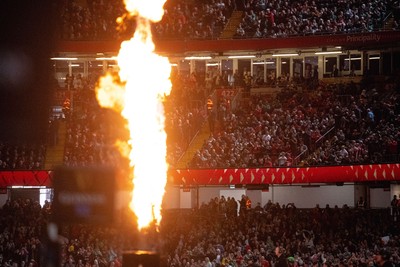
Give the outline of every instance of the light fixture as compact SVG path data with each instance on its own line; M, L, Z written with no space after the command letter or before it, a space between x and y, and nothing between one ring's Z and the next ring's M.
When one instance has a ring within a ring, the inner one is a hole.
M53 60L66 61L68 61L79 60L77 59L79 58L73 57L53 57L49 59Z
M286 53L284 54L274 54L271 56L276 57L282 57L292 56L296 56L300 55L297 53Z
M380 56L372 56L374 57L369 57L370 60L376 60L380 59Z
M266 65L275 64L275 62L271 61L267 61L265 62L253 62L253 65L261 65L268 64Z
M183 58L186 60L205 60L212 59L212 57L210 56L190 56L188 57Z
M358 58L352 58L348 59L350 58L346 58L343 60L347 61L351 60L349 61L357 60L361 60L361 57L356 57Z
M112 61L117 60L117 57L99 57L94 59L103 61L114 60Z
M320 52L315 52L315 55L325 55L338 54L342 54L342 51L322 51Z
M219 66L219 63L208 63L205 65L210 66Z
M231 56L228 56L229 59L234 59L249 58L254 58L257 56L253 55L235 55Z

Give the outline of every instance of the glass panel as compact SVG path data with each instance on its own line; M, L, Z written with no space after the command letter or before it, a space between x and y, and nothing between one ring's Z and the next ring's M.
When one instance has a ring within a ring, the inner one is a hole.
M281 76L282 78L286 77L290 75L290 58L281 58Z
M350 57L350 71L352 72L356 71L360 71L361 69L361 54L352 54Z
M39 201L39 202L42 207L45 205L46 201L50 203L51 203L52 197L52 189L46 188L42 188L38 190L40 190Z
M238 68L239 74L244 75L246 73L250 72L251 70L251 60L249 59L239 59L238 62Z
M232 74L233 72L233 60L231 59L227 60L223 60L221 61L221 65L222 71L227 71L228 74Z
M204 60L197 60L199 61L195 61L195 68L196 78L199 86L204 86L205 77L206 73L206 61Z
M70 89L76 89L78 90L83 89L84 83L83 76L84 78L84 66L85 62L79 61L81 62L75 61L73 62L71 62L72 80L72 88Z
M231 85L233 83L230 83L230 78L233 73L233 60L229 59L231 60L223 60L221 61L221 65L222 71L220 79L221 79L220 85L223 87L227 87Z
M190 61L187 61L183 60L181 61L180 61L178 65L179 73L182 77L189 77L190 73Z
M214 61L208 61L206 65L207 69L207 73L205 79L206 95L211 94L215 86L215 80L219 73L220 67L220 62Z
M379 73L379 69L380 55L378 54L371 54L373 55L369 55L369 70L368 70L371 75L378 75Z
M391 73L391 66L392 62L391 57L391 53L389 52L384 52L386 53L382 53L382 65L383 75L390 75Z
M267 84L270 85L275 85L276 79L276 71L277 67L276 62L276 58L267 58L265 64L266 62L267 74Z
M101 61L95 60L93 61L88 61L88 73L86 78L87 82L87 85L89 89L93 89L96 84L97 83L100 76L103 75L104 71L102 70L104 69L103 64L107 64L106 61Z
M316 56L312 57L305 57L304 61L305 67L304 79L309 80L311 79L315 76L318 75L318 57ZM317 78L319 77L315 77L316 79Z
M250 92L250 91L252 84L251 65L251 60L249 59L239 59L238 62L238 71L239 75L241 78L241 85L245 88L246 92Z
M208 73L212 76L213 76L217 75L220 69L220 63L218 62L213 61L211 62L207 62L206 66L207 68L207 73Z
M293 78L295 82L301 83L303 79L303 59L293 59Z
M66 85L66 79L67 75L69 72L69 62L67 61L54 61L55 77L56 81L57 79L58 85L59 87L65 89L63 88L67 88Z
M337 57L325 57L325 75L329 77L334 77L338 76L337 59Z
M349 71L350 69L350 64L349 55L340 55L339 58L340 66L340 70L343 71Z
M255 60L257 61L253 61L253 72L254 82L256 86L262 86L264 83L265 61L263 60Z

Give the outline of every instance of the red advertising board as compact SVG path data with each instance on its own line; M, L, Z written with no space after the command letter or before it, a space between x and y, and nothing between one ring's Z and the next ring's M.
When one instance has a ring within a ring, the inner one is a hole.
M220 185L243 184L301 184L324 183L357 182L365 182L400 181L400 164L374 164L372 165L330 166L324 167L299 167L277 168L260 168L238 169L169 169L168 178L169 183L177 185ZM2 171L0 174L0 188L4 188L17 185L22 186L47 186L52 187L53 171Z

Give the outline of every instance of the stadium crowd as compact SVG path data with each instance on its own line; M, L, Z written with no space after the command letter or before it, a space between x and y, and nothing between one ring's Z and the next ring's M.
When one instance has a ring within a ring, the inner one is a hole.
M280 95L272 99L256 96L240 108L240 112L226 112L223 105L218 106L217 124L219 128L191 162L190 167L199 168L241 166L279 166L368 163L396 161L398 157L398 81L390 81L378 88L359 88L346 103L338 99L341 91L349 85L338 84L336 89L320 83L316 93L308 92L301 97L291 90L290 77L277 77L268 85L286 87ZM233 11L244 11L238 36L248 38L259 38L282 37L299 34L329 34L379 30L388 15L393 17L393 29L399 29L399 1L327 1L323 0L311 1L284 2L259 0L255 1L211 0L189 2L177 0L167 2L164 7L165 13L162 22L154 24L154 34L156 38L191 38L213 39L218 37ZM263 81L248 74L207 73L204 79L191 74L186 77L177 75L173 79L174 88L167 107L167 128L169 135L169 147L168 160L172 166L176 164L208 116L205 109L206 99L216 88L238 86L248 90L253 86L263 86ZM65 160L66 165L105 164L117 164L120 159L111 142L119 133L110 133L110 118L115 116L107 111L100 111L94 100L94 96L90 92L98 79L96 74L89 77L67 75L65 82L66 89L75 91L74 107L68 117L68 133ZM56 32L59 38L69 40L96 40L115 39L119 37L117 18L124 15L125 9L122 1L110 1L92 0L83 1L69 0L55 3L59 19ZM3 141L0 145L0 169L39 169L44 167L46 144L30 147L24 144L7 144ZM56 144L57 122L51 121L49 125L49 144ZM291 106L282 96L288 92L296 95ZM331 101L324 107L315 105L325 97ZM134 23L131 17L123 17L127 25ZM267 109L269 118L259 114ZM376 100L371 94L379 94L380 99ZM238 160L239 149L243 156ZM288 125L279 125L285 120ZM379 144L385 144L382 151ZM311 89L306 85L305 92ZM318 82L309 86L315 87Z
M381 267L379 255L392 262L394 267L400 265L399 248L399 224L390 214L389 209L371 209L364 207L321 207L317 206L312 209L298 209L293 202L283 205L269 201L263 208L259 203L252 207L245 205L246 196L239 200L222 197L213 198L198 209L188 210L164 210L158 237L161 266L221 267L268 266L279 266L277 248L283 255L284 266L325 267L333 266L338 267ZM123 253L132 249L137 249L139 236L132 219L123 216L116 224L105 226L81 224L63 224L59 225L57 242L49 240L48 227L52 217L52 209L50 201L43 206L29 199L16 199L5 203L0 210L0 266L10 267L31 266L60 266L64 267L89 266L96 267L123 266Z
M241 0L216 0L194 1L190 2L177 0L170 0L164 6L165 14L160 22L154 24L153 31L154 38L165 39L218 39L234 10L243 12L242 20L235 34L235 38L275 38L299 35L333 34L378 31L384 28L384 24L390 16L394 13L393 29L397 29L398 18L397 14L398 2L389 0L371 1L362 1L358 0L348 1L337 0L333 1L320 0L312 1L289 1ZM110 40L120 37L124 38L124 34L134 29L135 25L134 18L127 17L122 1L109 1L92 0L88 1L61 1L56 7L60 19L57 25L57 33L60 38L70 40Z
M25 144L5 142L0 142L0 170L13 170L17 169L32 170L36 170L43 169L46 151L46 144Z
M320 83L316 91L304 86L302 90L290 82L275 96L258 94L253 95L246 101L242 101L240 106L235 110L216 111L221 115L217 122L220 126L197 152L189 168L214 168L276 166L295 166L359 164L386 162L394 162L398 160L399 148L399 106L397 102L399 95L399 84L397 78L393 77L384 82L367 86L363 83L337 84L326 84Z
M117 38L125 38L129 32L131 35L135 25L135 20L130 15L126 15L126 11L122 1L110 1L93 0L89 1L61 1L56 7L60 19L57 26L56 32L61 39L74 40L111 40ZM209 0L198 2L176 1L168 1L164 7L165 11L162 21L154 25L153 31L155 38L187 38L216 39L222 31L230 16L234 7L234 2L227 0Z
M183 75L175 73L172 77L173 87L170 96L165 100L166 122L166 129L168 136L168 161L171 166L175 166L198 132L212 118L213 127L211 136L197 152L187 167L194 168L213 168L277 166L308 166L381 163L397 162L399 153L399 82L395 75L382 82L372 83L341 83L325 84L320 81L316 84L300 83L293 79L282 80L278 77L280 91L275 94L261 94L243 95L235 108L230 106L231 99L221 97L214 105L212 115L207 114L207 96L218 88L236 88L261 86L253 77L237 77L235 82L229 82L229 75L209 73L203 79L195 75ZM74 76L66 79L70 89L57 89L63 97L63 116L50 120L48 146L56 145L58 121L63 119L67 125L67 131L64 155L64 164L68 166L85 166L90 165L125 166L125 161L115 145L116 140L126 140L128 135L123 126L125 122L116 112L100 108L95 95L93 82L82 81L76 84ZM34 147L8 145L2 143L0 151L1 169L43 169L46 155L46 144Z
M334 34L376 31L383 28L386 17L391 13L392 5L391 1L327 1L323 0L311 1L265 1L262 0L258 1L245 1L244 15L236 33L236 37L241 38L274 38L301 35Z
M74 97L74 107L69 110L66 119L68 129L67 132L64 163L68 166L83 166L99 164L109 166L118 166L122 159L119 151L115 145L117 140L126 141L128 136L124 129L125 122L116 112L102 108L99 105L95 95L94 86L87 85L81 89L72 86ZM200 86L199 83L194 76L188 77L176 74L171 77L173 84L172 92L167 98L165 106L166 118L166 130L168 133L168 160L172 165L176 164L179 159L187 148L190 142L203 124L206 117L206 113L204 109L205 95L204 87ZM74 80L74 76L70 79Z
M398 160L399 149L397 144L400 138L399 131L398 80L391 78L373 88L366 87L362 84L321 84L314 90L306 85L300 91L294 82L289 80L277 95L264 94L256 94L244 99L236 109L229 109L223 100L215 107L213 119L218 126L204 145L196 154L189 167L194 168L214 168L276 166L303 166L357 164L392 162ZM124 135L115 131L116 114L99 108L92 90L77 91L75 98L76 105L68 121L68 131L65 158L65 165L108 164L117 165L121 158L113 145L116 139ZM172 167L176 164L195 135L206 120L206 88L196 77L176 75L173 79L173 90L166 102L166 128L168 135L168 161ZM217 80L221 78L220 85L231 86L223 77L214 76L213 88ZM80 95L84 95L85 100L80 100Z

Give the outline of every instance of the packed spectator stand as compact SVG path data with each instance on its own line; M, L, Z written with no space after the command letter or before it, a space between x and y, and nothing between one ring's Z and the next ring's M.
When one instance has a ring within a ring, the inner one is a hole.
M293 80L281 85L281 90L275 94L255 94L241 98L240 104L235 110L225 109L223 98L215 108L217 127L201 149L197 153L188 167L195 168L214 168L276 166L313 166L382 163L397 162L399 153L398 146L399 139L398 128L399 113L398 100L398 81L396 77L391 77L370 87L363 84L325 84L320 82L318 88L312 89L306 85L299 86ZM57 120L65 120L68 124L64 157L64 162L67 166L104 165L116 166L124 161L114 144L117 139L126 139L127 134L115 129L123 129L124 121L114 112L99 108L92 85L86 85L83 89L70 88L73 93L73 109L68 108L68 96L64 108L65 118L50 120L49 131L49 146ZM207 128L206 95L208 91L199 81L190 82L181 76L176 75L172 92L166 103L166 129L169 135L168 161L174 167L202 126ZM35 150L24 147L8 147L2 144L2 169L43 169L46 148L42 145Z
M236 30L235 38L276 38L303 35L311 35L370 32L383 29L387 20L393 16L393 28L397 29L398 17L398 2L394 1L327 1L323 0L311 1L287 1L283 2L258 0L254 1L209 0L205 1L177 1L168 1L164 7L165 14L161 22L155 24L153 30L154 38L167 39L218 39L229 21L233 11L241 12L242 20ZM72 1L63 1L56 7L61 19L57 27L58 37L69 40L100 40L124 37L125 33L135 27L134 19L128 18L124 15L124 9L122 1L101 1L97 0L84 2ZM115 20L118 16L125 22L125 27Z
M392 5L391 1L381 1L377 2L371 1L353 1L349 2L345 1L287 1L283 2L277 1L264 1L246 1L244 8L244 15L242 21L237 30L236 38L272 38L287 37L299 35L309 35L332 34L346 33L369 32L383 28L384 22L387 17L391 12Z
M223 197L213 199L194 210L164 210L159 236L159 251L161 258L160 266L206 266L207 262L213 266L273 266L276 262L275 247L282 247L285 252L285 257L296 266L376 266L376 255L385 250L389 258L395 265L399 265L399 225L388 209L367 209L363 207L317 207L310 209L298 209L294 203L281 204L269 202L262 208L259 203L249 208L242 199L227 198ZM121 266L124 252L135 247L139 235L132 221L122 215L114 226L101 226L78 224L64 224L60 226L57 243L52 243L46 233L51 219L52 207L49 201L43 207L29 199L17 199L6 203L0 208L0 232L0 266L45 266L50 263L55 264L49 253L57 253L56 244L61 246L60 258L57 266Z
M323 1L303 1L299 2L231 1L218 0L194 2L168 1L165 7L165 14L162 21L154 25L154 38L201 39L217 39L233 11L243 12L243 19L241 25L244 29L244 38L257 38L286 37L300 34L331 34L381 30L388 18L393 18L394 29L398 20L398 2L383 1L367 2L354 1L350 3L341 1L336 3ZM235 162L235 156L225 156L219 155L209 163L210 152L204 146L189 167L227 167L237 164L244 167L269 165L275 166L286 165L314 165L386 162L395 161L397 152L396 115L396 93L377 103L363 103L358 95L352 94L353 102L348 108L343 105L350 103L338 103L331 111L323 110L325 117L321 128L313 124L313 129L307 129L307 134L322 137L329 126L333 126L333 120L329 116L335 116L333 141L324 138L324 143L311 144L308 136L293 138L289 141L278 138L279 147L274 146L274 151L261 156L259 152L248 152L245 162ZM66 40L101 40L118 38L118 25L115 19L125 13L122 1L63 1L54 5L60 17L57 26L57 37ZM175 87L167 117L171 117L166 124L171 137L169 159L172 165L178 161L205 120L204 102L211 89L206 80L199 80L178 76L174 83ZM113 161L109 158L118 156L102 151L101 159L93 160L98 156L91 153L84 155L73 155L81 144L75 142L85 142L85 147L98 148L100 140L87 140L103 138L101 133L95 138L91 136L80 139L81 131L88 131L87 126L71 123L68 127L74 127L75 137L69 134L66 148L65 161L67 165L78 165L77 161L103 163ZM84 113L89 111L79 107L81 88L92 90L94 81L84 84L81 77L66 77L66 84L69 89L77 91L76 107L74 113L68 120L81 121L87 118L98 121L95 114L76 114L77 110ZM40 154L34 163L10 162L10 149L3 144L2 163L3 169L25 169L40 168L44 166L43 147L36 154ZM234 116L229 119L230 113L218 123L223 127L230 127L231 120L238 120L242 127L246 127L241 117L233 111ZM364 114L368 108L377 116L373 131L366 123ZM253 99L243 107L244 112L243 116L252 115L251 104L258 102L265 104L262 96L256 96L260 99ZM223 76L206 74L212 76L213 86L226 86L230 83ZM373 144L382 141L389 144L388 153L376 150ZM214 134L210 142L226 137L226 130ZM356 158L342 159L349 151L358 150ZM248 143L247 137L238 136L236 142ZM318 90L323 92L334 91L321 84ZM347 125L353 126L353 133L342 132ZM283 91L290 91L291 85L283 82ZM384 110L386 119L381 126L380 114ZM54 134L56 126L49 124L49 134ZM251 146L260 146L259 142L253 136ZM341 113L343 108L348 110L342 114L332 114L339 108ZM257 29L267 35L253 36ZM369 94L371 88L356 88ZM284 111L289 113L296 112L296 107ZM186 88L182 79L192 80L185 85L192 88ZM396 81L383 86L398 86ZM258 82L252 81L250 86L259 86ZM91 99L86 101L94 102L94 96L89 93ZM189 103L182 104L184 99L190 99ZM332 102L338 101L333 93ZM337 155L329 159L326 154ZM123 18L130 21L134 24L133 18ZM386 136L382 131L391 130ZM107 147L110 141L100 146ZM283 159L277 163L280 154ZM306 92L310 88L302 86ZM298 154L306 150L300 158ZM97 105L92 102L88 107ZM336 91L344 90L338 87ZM245 149L256 150L261 148ZM277 100L273 99L275 105ZM300 121L294 123L304 123Z
M208 127L206 101L215 89L237 87L244 93L236 109L227 108L226 99L219 99L215 106L217 116L212 134L187 167L194 168L235 168L343 165L351 164L390 163L399 161L399 82L397 73L383 81L374 83L346 84L342 83L326 84L321 80L310 84L280 77L267 85L250 76L233 84L220 74L209 73L204 81L194 75L186 77L177 74L172 77L173 90L166 103L168 143L168 161L171 167L175 166L202 127ZM216 198L202 205L200 209L181 211L165 211L161 229L162 266L233 266L273 266L275 262L274 248L278 246L284 247L291 266L322 266L326 267L375 266L374 259L381 249L385 249L396 266L400 264L398 223L388 210L341 207L317 207L311 210L296 209L294 204L269 203L264 207L242 208L238 217L236 205L241 204L235 199ZM399 30L398 1L302 1L298 2L209 0L211 1L175 1L165 7L166 13L162 21L154 26L154 38L218 39L233 11L243 11L243 19L234 38L275 38L305 35L369 32L382 29L388 17L393 16L393 29ZM65 88L56 88L64 96L59 104L63 106L63 116L50 119L48 144L35 146L0 143L0 170L43 170L47 146L57 145L57 120L68 123L63 164L70 166L104 165L113 166L127 166L127 161L120 154L114 145L116 138L126 138L122 119L112 111L101 109L97 103L94 91L95 79L86 82L86 77L68 76ZM48 249L45 232L51 211L50 202L41 207L38 203L21 199L7 202L0 210L0 266L42 266L41 250ZM88 227L83 225L67 226L60 231L62 247L61 266L121 266L123 249L134 247L136 234L127 218L122 218L118 229L114 228ZM61 20L57 26L59 38L67 40L104 40L122 37L115 18L125 13L122 1L62 1L57 4ZM248 94L253 87L272 86L280 89L276 94Z
M238 166L245 168L249 167L337 165L356 164L366 164L384 162L396 162L399 153L397 143L399 138L397 124L399 118L397 101L398 95L398 85L396 79L392 78L374 88L364 89L362 84L338 84L326 85L321 83L316 90L310 90L306 87L300 92L296 85L288 83L276 96L257 94L243 101L243 105L236 110L223 116L220 120L220 131L213 134L196 155L190 167L195 168L226 168Z

